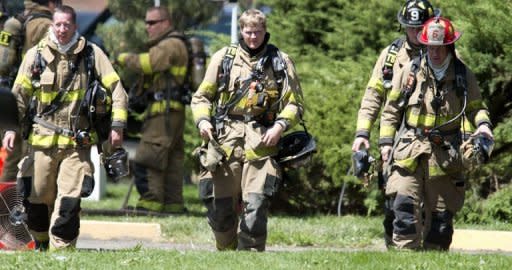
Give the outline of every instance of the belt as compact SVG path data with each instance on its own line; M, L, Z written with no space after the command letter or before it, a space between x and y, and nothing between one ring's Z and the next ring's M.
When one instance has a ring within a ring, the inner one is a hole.
M244 115L236 115L228 114L226 119L238 121L249 122L254 120L256 121L262 118L260 116Z
M69 137L74 137L76 133L69 129L60 127L55 125L52 123L48 122L37 116L36 115L33 119L34 122L44 127L52 130L56 133L60 135L68 136Z
M153 102L153 101L156 102L162 101L167 99L166 96L165 92L161 91L159 91L155 92L146 94L148 95L148 101ZM171 89L170 95L169 99L177 101L181 101L179 89Z
M462 133L458 129L446 131L442 131L438 129L432 128L433 129L424 128L410 127L408 128L414 130L415 134L416 135L424 138L428 138L430 142L431 142L437 145L441 145L445 141L445 137L456 135Z

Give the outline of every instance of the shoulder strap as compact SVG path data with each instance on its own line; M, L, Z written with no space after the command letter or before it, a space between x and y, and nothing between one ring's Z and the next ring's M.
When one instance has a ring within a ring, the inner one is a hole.
M409 99L416 86L417 79L416 76L420 68L421 60L422 56L420 55L412 59L412 65L410 71L408 75L407 81L405 86L402 90L403 93L399 102L399 107L403 107L407 105Z
M391 87L390 83L391 83L393 76L393 68L398 53L403 44L404 40L401 38L397 38L389 47L388 52L386 56L384 64L382 68L383 80L384 84L389 86L390 87Z
M233 43L227 49L225 54L224 55L219 67L219 86L218 88L219 92L225 91L228 88L230 79L230 73L236 53L236 52L238 48L238 44Z
M456 92L458 96L463 96L467 95L467 87L466 72L466 68L464 64L457 58L455 56L455 63L454 61L455 69L455 70Z

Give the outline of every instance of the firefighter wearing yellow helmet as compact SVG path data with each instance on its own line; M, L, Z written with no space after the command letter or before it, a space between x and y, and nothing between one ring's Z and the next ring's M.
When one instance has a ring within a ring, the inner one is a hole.
M459 150L463 140L465 118L477 128L473 135L483 136L492 141L491 122L474 74L456 57L454 44L462 34L455 30L451 22L445 18L435 17L427 21L418 35L418 41L426 46L426 55L415 59L407 64L402 71L394 76L391 90L381 118L379 143L383 160L389 162L391 171L386 188L386 195L392 198L394 215L392 242L398 249L431 249L448 250L452 240L453 230L453 217L462 208L464 200L465 180L463 172L463 161ZM439 204L439 197L443 203Z

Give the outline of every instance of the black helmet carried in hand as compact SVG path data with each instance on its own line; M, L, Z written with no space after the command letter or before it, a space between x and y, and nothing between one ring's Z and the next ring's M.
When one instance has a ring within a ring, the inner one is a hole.
M435 11L434 9L429 1L425 0L408 0L402 7L397 14L397 18L400 24L407 27L422 27L423 23L429 19L435 16L440 16L440 10L436 9Z
M371 163L376 160L368 154L367 150L361 150L354 152L352 155L352 163L353 173L355 177L362 178L369 172L371 164Z
M476 136L473 140L473 151L478 164L482 164L487 163L490 159L494 146L494 141L483 135L478 135L480 136Z
M278 145L279 151L276 160L284 167L294 168L298 168L305 165L311 161L312 154L316 152L316 143L313 137L308 133L304 131L297 131L286 135L281 138Z
M123 177L128 175L129 173L128 154L125 149L121 148L117 148L110 156L103 156L103 164L105 168L108 177L116 181Z

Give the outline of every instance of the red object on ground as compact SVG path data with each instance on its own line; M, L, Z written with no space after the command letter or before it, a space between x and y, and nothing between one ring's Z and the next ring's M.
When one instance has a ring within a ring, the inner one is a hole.
M8 153L7 152L5 148L1 147L0 150L0 176L2 176L3 172L4 162L6 158Z

